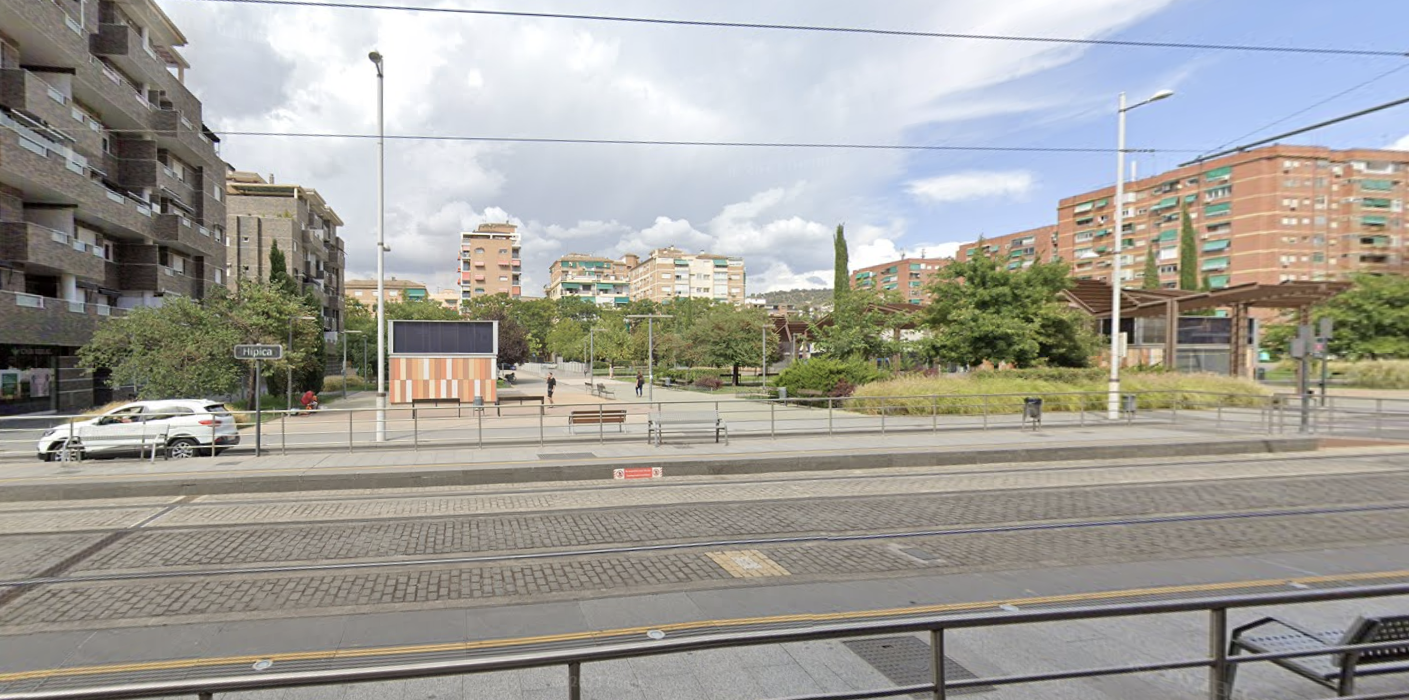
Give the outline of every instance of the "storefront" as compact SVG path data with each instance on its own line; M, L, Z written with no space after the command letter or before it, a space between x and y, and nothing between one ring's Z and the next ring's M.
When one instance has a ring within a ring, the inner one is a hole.
M59 356L67 354L61 347L8 344L0 344L0 415L13 415L58 410L58 397Z

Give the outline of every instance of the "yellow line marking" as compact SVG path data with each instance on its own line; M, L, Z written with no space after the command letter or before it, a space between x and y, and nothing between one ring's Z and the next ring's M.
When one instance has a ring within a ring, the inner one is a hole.
M709 552L705 555L731 575L737 578L750 578L780 576L788 576L790 572L773 560L757 550L740 550L734 551Z
M517 638L356 649L328 650L192 659L184 659L38 670L0 674L0 682L164 670L173 670L249 664L265 659L275 662L351 659L363 657L396 656L445 652L460 652L639 635L657 629L668 633L704 629L801 622L819 623L849 620L950 613L992 608L1004 605L1019 607L1045 604L1101 601L1119 598L1207 592L1245 588L1280 587L1295 583L1310 584L1335 581L1350 582L1409 577L1409 570L1390 571L1183 585L1068 594L1014 599L951 603L885 609L826 613L811 613L688 622Z

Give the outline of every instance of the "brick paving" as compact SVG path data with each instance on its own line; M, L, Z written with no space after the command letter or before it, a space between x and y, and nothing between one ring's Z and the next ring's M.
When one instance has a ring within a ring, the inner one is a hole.
M528 551L554 549L816 533L881 532L1002 523L1139 516L1163 512L1201 512L1346 503L1409 502L1409 482L1402 475L1371 475L1230 481L930 495L676 506L525 515L464 517L451 519L402 520L298 526L249 526L183 530L142 530L127 537L120 546L104 550L82 562L72 573L164 567L226 566L272 562L303 562Z
M32 576L97 542L104 538L104 533L76 535L31 535L6 537L0 538L0 578L22 578Z

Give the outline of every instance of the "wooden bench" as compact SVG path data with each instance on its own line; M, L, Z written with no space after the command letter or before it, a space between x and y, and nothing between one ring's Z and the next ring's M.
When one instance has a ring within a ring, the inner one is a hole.
M537 395L503 392L499 392L496 403L496 415L502 415L502 408L505 403L516 403L520 404L528 402L538 402L540 405L540 414L544 413L545 408L544 404L545 398L543 395Z
M625 409L587 409L570 411L569 422L570 433L575 432L575 427L583 425L594 425L599 427L608 424L616 424L619 432L623 432L627 413Z
M1267 617L1233 630L1229 651L1230 656L1246 651L1255 654L1314 650L1342 646L1395 642L1404 643L1380 649L1270 660L1275 664L1337 692L1338 698L1354 695L1355 678L1365 676L1395 673L1409 673L1409 615L1397 616L1359 617L1344 631L1316 632L1308 631L1276 618ZM1229 669L1228 693L1231 697L1236 664Z
M608 388L605 384L599 383L596 386L596 390L595 395L601 398L607 398L615 400L614 391L615 390Z
M650 414L648 420L648 441L659 447L665 432L681 433L704 432L713 434L717 444L722 433L726 446L728 443L727 424L722 420L717 412L709 411L707 412L658 412Z

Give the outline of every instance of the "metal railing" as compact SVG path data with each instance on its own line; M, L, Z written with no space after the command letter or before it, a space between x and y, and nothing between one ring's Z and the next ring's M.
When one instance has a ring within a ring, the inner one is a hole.
M1106 392L1048 392L1004 394L861 397L716 398L703 395L697 400L633 401L633 386L615 383L617 400L568 403L561 400L550 406L536 402L477 405L471 402L432 406L395 406L385 410L385 442L375 442L377 409L324 407L311 414L300 410L233 411L242 427L239 444L214 446L204 433L197 434L198 450L238 454L301 451L352 451L378 448L419 450L452 447L492 448L509 446L647 441L649 413L713 410L727 426L730 438L770 438L997 430L1033 427L1033 417L1025 414L1026 398L1041 398L1045 407L1035 422L1046 429L1108 425ZM1271 434L1277 431L1278 418L1272 397L1192 392L1132 392L1136 410L1121 413L1120 424L1145 426L1188 425L1207 431ZM69 425L94 416L48 416L0 419L0 454L34 459L39 436L49 427ZM605 411L627 410L620 424L601 420ZM586 418L587 425L571 423L573 413Z
M928 682L904 686L795 696L790 700L859 700L925 693L936 700L946 700L952 692L980 686L1006 686L1187 670L1204 670L1207 690L1185 696L1229 700L1233 697L1233 674L1241 666L1253 663L1403 647L1404 641L1332 646L1306 651L1229 655L1229 611L1250 608L1409 595L1409 583L1343 589L1314 590L1163 601L1065 607L1047 609L980 612L890 620L819 625L800 629L738 631L676 638L658 634L647 640L610 644L581 649L545 651L460 660L323 671L296 672L132 684L76 689L0 694L0 700L108 700L192 696L207 700L229 693L357 683L380 682L544 668L563 668L567 676L566 698L580 700L584 694L583 667L588 664L711 650L904 634L929 635L931 678ZM945 652L953 631L1003 628L1012 626L1168 614L1173 613L1207 613L1206 654L1174 660L955 680L946 677ZM1409 698L1409 688L1347 697L1353 700L1387 700Z

